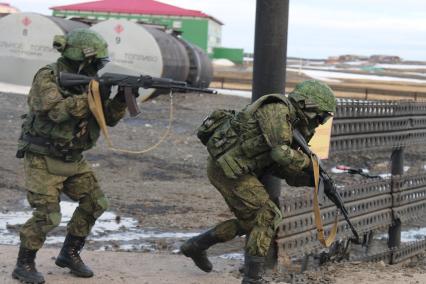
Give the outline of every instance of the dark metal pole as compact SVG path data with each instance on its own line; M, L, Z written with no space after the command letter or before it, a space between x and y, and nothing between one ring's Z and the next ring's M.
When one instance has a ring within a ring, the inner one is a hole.
M399 175L403 175L404 171L404 149L403 147L393 150L391 157L391 172L392 176ZM395 247L399 247L401 243L401 221L394 216L392 225L389 227L388 234L388 247L391 248ZM399 189L394 188L395 184L396 183L392 183L392 193Z
M404 148L401 147L401 148L394 149L391 156L391 173L393 176L396 175L403 175L404 173Z
M286 69L287 47L288 19L289 9L289 0L257 0L256 11L255 41L254 50L253 78L252 101L254 101L262 96L273 93L285 93L285 81ZM277 204L280 194L281 187L280 180L271 176L266 176L261 180L265 185L272 200ZM277 250L274 246L275 242L273 242L273 246L270 251L270 255L268 258L268 266L275 266L277 257Z

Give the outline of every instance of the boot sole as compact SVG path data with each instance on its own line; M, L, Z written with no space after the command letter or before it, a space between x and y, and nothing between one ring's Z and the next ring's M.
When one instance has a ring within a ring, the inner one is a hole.
M182 254L189 258L191 258L195 265L201 270L207 273L211 272L213 268L214 267L205 268L198 265L196 259L195 261L195 256L191 255L189 252L184 249L181 248L180 250Z
M79 277L84 278L88 278L93 277L94 274L83 274L71 268L69 264L65 262L60 261L62 260L57 259L55 262L56 265L62 268L69 268L71 273Z
M22 277L14 272L12 274L12 278L16 279L23 283L36 284L41 284L45 283L45 281L39 282L41 281L29 281L26 279Z

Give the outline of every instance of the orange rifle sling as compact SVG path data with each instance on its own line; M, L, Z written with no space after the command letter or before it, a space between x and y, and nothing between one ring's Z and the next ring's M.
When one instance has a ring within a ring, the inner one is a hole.
M166 129L163 134L157 142L153 145L143 150L129 150L117 148L113 147L109 134L104 114L99 88L99 82L95 80L91 80L89 84L88 96L88 100L89 108L91 112L95 118L99 126L107 141L108 146L111 150L124 153L137 154L143 154L153 150L158 147L161 143L165 141L170 132L173 120L173 104L172 93L170 93L170 106L169 123Z
M320 177L319 168L319 164L317 156L315 154L311 154L311 159L313 167L314 179L315 185L314 190L313 209L317 231L317 237L320 242L323 246L328 247L333 243L336 237L337 233L338 216L338 212L336 209L334 225L331 230L330 234L326 240L325 237L324 230L322 222L320 208L318 199L319 183Z

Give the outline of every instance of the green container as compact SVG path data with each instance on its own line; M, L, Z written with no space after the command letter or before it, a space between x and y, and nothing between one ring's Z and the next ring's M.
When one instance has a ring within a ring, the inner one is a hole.
M227 59L237 64L241 64L243 63L244 51L243 49L237 48L216 47L214 47L213 50L213 58L216 59Z

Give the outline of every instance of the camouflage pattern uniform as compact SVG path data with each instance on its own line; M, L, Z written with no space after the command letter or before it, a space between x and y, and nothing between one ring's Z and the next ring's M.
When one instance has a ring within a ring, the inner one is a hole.
M63 193L79 204L67 226L68 233L60 253L55 262L58 266L70 268L72 273L81 277L92 277L93 273L80 258L79 253L84 246L85 240L95 222L108 207L108 201L101 189L91 168L82 155L83 152L94 147L100 135L100 128L89 108L87 93L83 87L62 89L58 82L60 72L78 73L94 77L108 59L107 43L100 35L93 31L85 29L77 29L64 36L55 36L54 46L62 55L56 62L40 69L35 75L28 98L29 112L25 115L18 147L17 158L24 158L25 180L28 191L27 199L33 209L33 216L23 226L20 231L21 244L18 256L17 264L12 274L13 277L27 283L44 283L44 277L36 270L34 261L37 252L45 241L47 233L59 225L61 220L60 203L60 194ZM126 106L122 92L110 99L110 86L101 85L100 90L107 126L115 126L124 115Z
M288 98L279 94L275 94L264 96L238 112L230 110L217 110L210 114L199 128L198 137L205 144L210 155L208 160L207 173L210 181L222 195L236 218L222 222L210 230L189 240L181 246L181 250L184 255L192 258L197 266L207 272L211 271L212 267L206 256L205 251L208 247L216 243L229 241L237 236L246 235L246 244L245 249L246 255L261 262L267 254L276 230L282 218L282 213L275 203L271 200L264 186L259 180L267 173L285 180L290 186L313 186L313 178L310 157L292 146L293 131L296 127L309 142L319 124L318 120L319 114L327 116L335 111L335 98L329 87L317 81L308 81L297 87L293 93ZM311 104L304 94L320 93L325 92L326 101L323 105L332 107L319 107L322 97ZM251 282L245 277L242 283L264 283L262 282ZM301 95L296 93L301 90Z
M30 249L40 249L44 243L47 233L60 224L61 216L59 203L61 191L75 201L79 201L79 205L68 225L68 232L76 236L84 237L88 235L97 218L108 208L108 202L102 191L92 170L81 153L93 147L98 139L100 131L99 127L89 110L86 93L72 93L62 90L57 84L55 75L62 71L70 72L65 59L61 57L57 63L42 68L35 76L28 99L28 103L30 111L25 120L23 127L23 137L20 141L19 149L25 151L24 163L26 186L28 190L28 201L34 209L33 217L27 221L20 231L21 244ZM105 103L105 117L109 126L113 126L124 116L126 104L116 100L107 99ZM31 143L31 139L44 138L50 146L43 146L38 143Z

